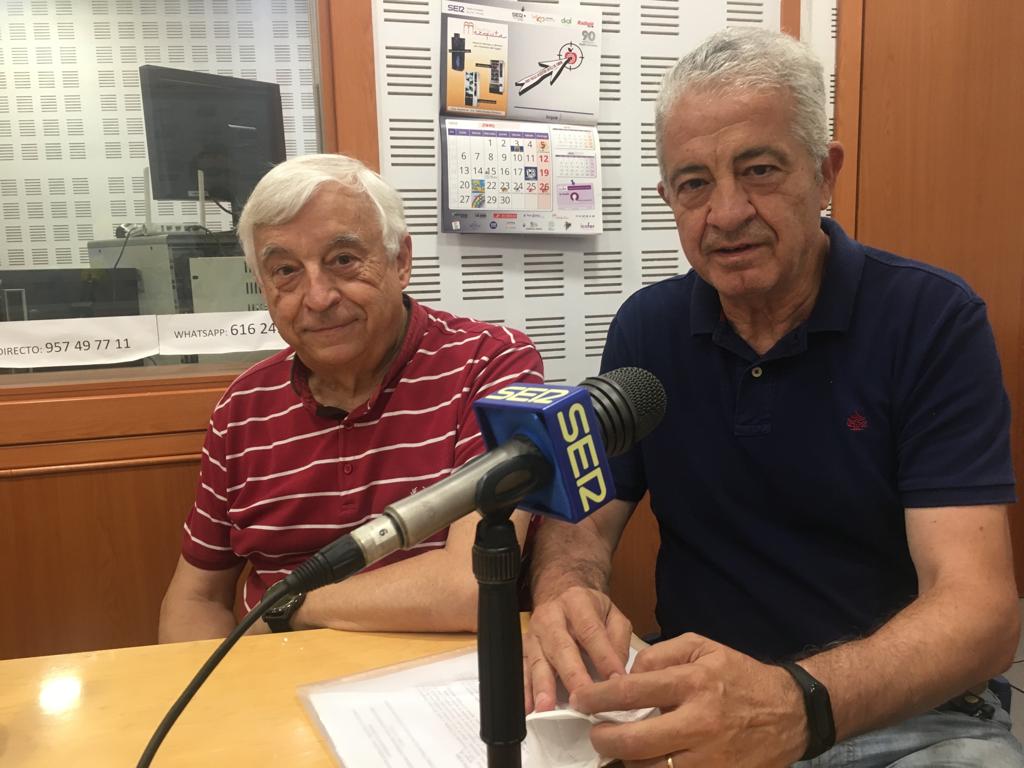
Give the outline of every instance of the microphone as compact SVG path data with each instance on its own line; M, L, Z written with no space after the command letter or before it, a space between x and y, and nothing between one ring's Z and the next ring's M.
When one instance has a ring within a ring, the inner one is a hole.
M305 592L342 580L399 549L409 549L477 508L478 492L491 491L502 504L521 506L539 514L577 522L615 496L607 459L627 451L660 423L667 405L663 386L653 374L641 368L625 367L583 380L580 386L513 384L476 401L473 406L484 438L490 450L463 465L448 478L389 506L379 515L321 549L282 580L289 593Z
M217 648L169 710L148 743L137 765L149 766L162 741L194 694L246 630L282 597L336 583L400 548L409 548L480 506L486 520L493 515L505 519L482 536L478 529L472 564L480 586L479 635L481 734L493 762L518 766L519 744L524 736L522 678L519 668L521 653L515 586L519 552L507 514L516 504L574 522L611 498L614 492L606 458L626 451L658 425L666 409L663 385L652 374L640 368L621 368L583 381L580 386L510 385L472 404L490 450L457 469L449 478L390 506L378 517L321 549L285 578L269 588L261 600ZM503 653L515 666L494 666ZM511 536L511 559L501 537ZM600 431L596 439L591 426L596 422Z

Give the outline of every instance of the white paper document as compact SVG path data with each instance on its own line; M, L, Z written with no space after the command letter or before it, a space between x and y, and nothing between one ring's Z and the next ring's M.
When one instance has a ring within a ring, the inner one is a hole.
M405 665L385 671L300 688L300 695L311 716L324 732L340 764L346 768L377 768L381 766L487 768L486 746L480 739L478 667L476 650L468 650L425 663ZM645 718L657 710L643 710L588 716L565 708L527 716L527 738L523 748L523 764L528 768L596 768L609 762L596 754L588 736L593 723L610 720L622 722ZM631 650L630 665L636 652Z
M468 650L426 664L402 667L380 674L350 678L301 689L307 708L327 735L341 764L347 768L369 768L373 766L462 766L487 768L486 748L479 736L479 689L476 651Z
M324 707L333 727L328 730L338 734L335 741L338 752L344 759L344 765L353 767L377 765L398 766L486 766L486 752L477 732L479 720L474 708L479 706L477 686L469 681L438 686L422 686L398 692L366 692L355 695L338 693L328 694L318 705Z

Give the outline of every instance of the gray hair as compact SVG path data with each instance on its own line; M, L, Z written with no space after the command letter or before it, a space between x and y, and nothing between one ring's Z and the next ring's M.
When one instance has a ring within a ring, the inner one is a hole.
M828 140L826 98L822 65L810 47L785 34L765 29L724 29L706 39L699 47L682 57L664 77L655 108L655 128L657 151L662 179L666 176L663 154L664 131L669 114L683 93L690 90L728 91L734 89L787 89L794 99L793 131L815 161L820 176L820 163L828 154Z
M407 231L402 201L397 191L360 161L340 154L312 154L293 158L274 167L257 184L245 205L238 224L238 235L249 268L258 276L254 241L256 227L281 225L293 219L324 184L335 184L356 193L366 194L378 211L384 248L390 258L394 258Z

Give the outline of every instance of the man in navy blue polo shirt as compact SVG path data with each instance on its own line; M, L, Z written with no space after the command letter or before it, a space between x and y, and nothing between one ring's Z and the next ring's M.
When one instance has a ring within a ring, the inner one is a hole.
M636 365L654 372L670 393L667 418L638 448L614 463L618 499L576 526L545 521L534 549L534 615L526 645L528 707L553 707L556 673L571 693L571 704L585 713L656 705L663 714L639 723L596 726L591 739L600 753L657 766L757 765L870 766L1022 766L1024 753L1009 731L1009 717L983 683L1009 666L1018 641L1018 612L1005 505L1014 500L1007 399L984 303L959 277L862 245L819 213L828 206L844 156L840 144L828 142L822 69L805 45L767 30L732 30L715 35L669 71L656 107L661 196L672 209L691 272L640 290L622 306L609 332L602 368ZM641 654L629 675L623 674L630 624L606 596L611 554L636 503L648 489L662 535L656 570L657 615L665 640ZM607 681L592 683L581 658L582 649Z

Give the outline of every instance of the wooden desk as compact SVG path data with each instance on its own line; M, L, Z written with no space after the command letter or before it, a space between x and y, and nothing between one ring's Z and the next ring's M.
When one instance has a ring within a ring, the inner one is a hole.
M170 732L152 764L156 766L334 766L333 761L297 698L296 687L472 645L476 635L375 634L315 630L242 638L205 683ZM25 768L134 766L158 722L218 642L216 640L0 661L0 765Z

